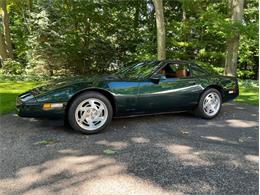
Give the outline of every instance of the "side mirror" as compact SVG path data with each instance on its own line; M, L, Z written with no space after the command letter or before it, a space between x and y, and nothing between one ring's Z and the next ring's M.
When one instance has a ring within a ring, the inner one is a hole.
M166 80L166 76L162 74L157 74L153 76L152 75L151 79L153 82L158 83L159 83L160 80Z

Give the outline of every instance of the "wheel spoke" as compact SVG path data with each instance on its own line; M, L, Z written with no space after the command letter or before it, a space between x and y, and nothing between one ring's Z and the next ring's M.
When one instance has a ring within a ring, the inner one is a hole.
M208 106L207 108L207 112L210 113L211 113L211 106Z
M82 122L86 119L87 115L88 114L86 110L85 110L83 114L82 114L80 118L80 122Z
M210 108L211 111L214 112L215 112L215 110L214 105L211 105Z
M85 112L86 111L86 107L82 107L78 109L82 112Z
M96 105L94 100L90 100L89 102L91 106L91 108L96 109L98 109Z
M99 116L95 118L94 121L100 121L104 120L104 117L101 117Z
M104 110L104 106L102 105L101 104L97 110L97 115L100 116L101 115L103 110Z
M89 127L93 127L94 126L93 121L91 118L86 118L87 124L88 122Z
M208 102L203 106L208 107L210 104L210 102Z

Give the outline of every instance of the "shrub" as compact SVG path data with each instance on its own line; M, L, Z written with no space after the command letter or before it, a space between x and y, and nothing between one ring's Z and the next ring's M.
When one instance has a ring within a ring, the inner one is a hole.
M254 74L253 70L245 70L237 69L237 78L242 79L253 79L255 76L255 72ZM216 71L218 74L223 75L224 73L224 68L222 67L213 67L214 71Z
M42 76L29 75L21 74L23 75L18 75L2 74L0 71L0 82L7 81L46 81L54 79L59 79L64 77L58 77L53 76L53 77L41 75Z
M250 79L254 78L255 74L253 71L249 70L237 70L237 77L241 79Z
M253 87L258 88L259 86L258 80L239 80L239 85L244 87L247 88L252 88Z
M213 67L213 68L218 74L223 75L224 73L224 68L222 67Z
M2 70L3 74L17 75L21 75L23 72L24 67L23 66L20 62L10 59L7 59L3 61L3 65Z

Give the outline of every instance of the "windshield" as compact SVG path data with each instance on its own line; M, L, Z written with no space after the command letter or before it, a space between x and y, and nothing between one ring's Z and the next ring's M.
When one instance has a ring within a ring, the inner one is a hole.
M160 62L156 61L151 61L149 62L142 62L136 63L120 70L116 73L116 75L123 79L134 79L147 78L151 76L153 72L159 68L160 66Z

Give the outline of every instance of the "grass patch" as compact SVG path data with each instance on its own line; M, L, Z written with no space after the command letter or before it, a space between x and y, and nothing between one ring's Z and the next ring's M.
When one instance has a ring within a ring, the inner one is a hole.
M10 112L14 110L15 108L16 98L19 94L24 92L40 84L40 82L23 82L13 81L10 81L6 82L0 82L0 114L2 114Z
M247 86L247 87L240 85L239 89L239 93L240 93L238 97L235 100L235 102L248 104L252 105L256 105L257 107L259 100L259 88L257 87Z

